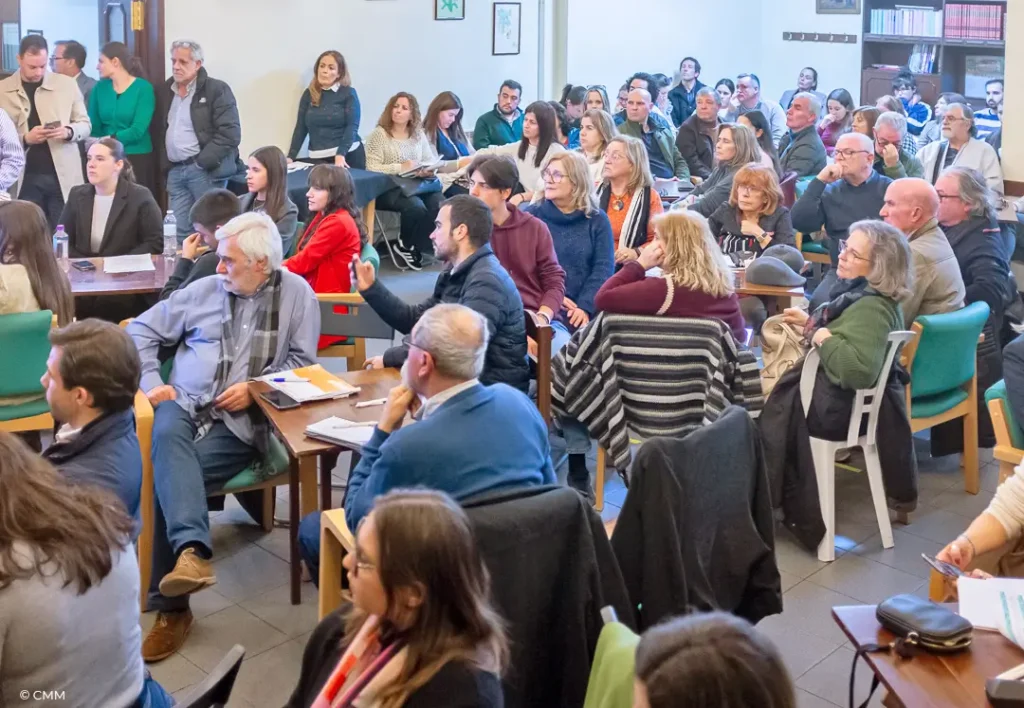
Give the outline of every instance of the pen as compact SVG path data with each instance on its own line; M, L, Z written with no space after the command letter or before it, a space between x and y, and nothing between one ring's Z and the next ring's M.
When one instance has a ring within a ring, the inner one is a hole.
M354 408L362 408L374 406L383 405L387 402L387 398L382 398L378 399L354 403Z

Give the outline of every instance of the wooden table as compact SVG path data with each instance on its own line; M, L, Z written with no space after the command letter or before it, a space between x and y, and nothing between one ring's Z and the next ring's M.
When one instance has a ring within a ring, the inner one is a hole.
M791 306L793 298L805 297L803 286L787 287L760 285L747 283L745 269L734 269L736 295L741 296L754 296L763 298L769 315L781 313L784 309Z
M899 658L894 652L867 653L864 658L870 668L889 692L886 705L913 708L944 707L969 708L990 706L985 694L985 681L1024 662L1024 651L994 631L975 630L971 647L967 651L944 655L922 652L908 659ZM876 605L832 607L832 616L857 649L867 643L889 644L896 637L880 626L875 616Z
M397 369L382 369L351 372L338 375L345 381L361 388L359 393L346 398L306 404L294 409L282 411L276 409L258 395L272 389L265 382L251 382L248 387L254 399L289 452L289 523L291 579L291 600L294 605L300 604L301 574L298 559L298 524L302 517L317 510L316 485L316 462L320 460L320 510L325 511L331 508L331 472L342 449L350 449L356 456L359 451L358 446L340 446L306 437L304 430L309 425L334 415L355 421L378 421L383 407L378 406L356 409L354 403L386 397L390 391L401 380Z
M161 255L151 256L156 270L113 274L103 272L103 258L93 258L85 259L71 258L71 262L87 260L95 266L95 271L82 271L70 266L67 273L73 296L102 296L140 294L160 292L173 272L175 259L167 258Z

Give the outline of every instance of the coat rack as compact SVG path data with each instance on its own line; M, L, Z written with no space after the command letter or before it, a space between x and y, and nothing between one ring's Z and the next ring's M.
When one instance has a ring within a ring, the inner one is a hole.
M783 41L815 42L851 44L856 44L858 35L825 33L795 32L783 32Z

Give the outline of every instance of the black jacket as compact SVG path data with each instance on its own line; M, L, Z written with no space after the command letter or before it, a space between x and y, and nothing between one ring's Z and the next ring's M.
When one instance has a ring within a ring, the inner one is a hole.
M632 626L631 612L623 581L599 515L571 488L546 486L506 491L463 502L492 582L492 592L497 609L508 622L512 662L502 683L508 708L577 708L583 705L592 662L603 623L599 610L611 604L622 621Z
M149 190L122 178L118 181L99 251L93 251L91 244L92 223L96 191L92 184L84 184L72 188L60 219L69 238L69 255L74 258L116 256L132 254L158 254L162 252L163 244L162 218L160 209Z
M404 334L409 333L425 311L439 303L460 303L482 314L488 321L490 336L481 383L505 383L526 393L529 383L525 324L522 300L510 276L499 262L489 244L485 244L456 268L449 264L436 280L433 296L416 305L406 303L392 293L377 279L369 289L359 292L373 310L389 325ZM388 349L384 355L384 366L400 367L408 356L407 348L401 346Z
M676 126L680 125L688 119L694 112L696 108L696 93L706 86L696 79L693 88L690 93L680 84L669 91L668 98L671 104L671 117Z
M437 708L441 706L456 708L502 708L504 704L498 676L460 662L448 662L424 685L411 694L404 704L404 708ZM322 619L307 641L304 651L298 683L285 708L309 708L335 669L344 651L345 614L351 607L347 605Z
M965 305L980 301L987 303L994 318L1001 323L1003 310L1012 295L1008 261L1006 257L1002 235L998 221L982 216L973 218L954 226L942 226L947 239L955 254L966 290Z
M698 611L724 610L756 623L765 616L782 612L781 578L775 561L772 509L760 438L756 425L744 409L730 405L713 425L702 427L682 438L652 438L642 445L633 464L630 486L611 540L633 605L638 607L638 626L641 631L668 617Z
M241 137L240 120L236 100L227 83L209 77L205 68L200 68L190 110L193 127L201 149L195 160L200 167L218 178L228 178L238 171L238 148ZM157 91L157 100L159 135L158 145L162 168L166 171L171 167L166 151L165 133L167 128L169 112L175 91L174 81L171 77Z
M691 175L706 179L710 175L714 165L715 147L713 139L701 131L698 116L694 113L681 124L676 136L676 144L680 153L687 162ZM716 118L716 124L721 124L721 120Z

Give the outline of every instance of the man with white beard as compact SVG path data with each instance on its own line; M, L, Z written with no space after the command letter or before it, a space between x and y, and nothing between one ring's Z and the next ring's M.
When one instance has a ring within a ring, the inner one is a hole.
M401 369L402 384L391 390L378 423L362 451L362 458L350 475L345 500L345 515L349 528L353 530L372 508L374 498L396 488L424 487L445 492L457 501L487 493L513 488L557 483L550 456L547 427L533 402L521 392L501 382L486 386L479 382L489 341L487 319L471 308L455 303L436 305L423 314L404 341L409 353ZM319 514L311 514L302 521L299 531L301 553L316 580L319 555ZM416 422L403 426L408 415Z

